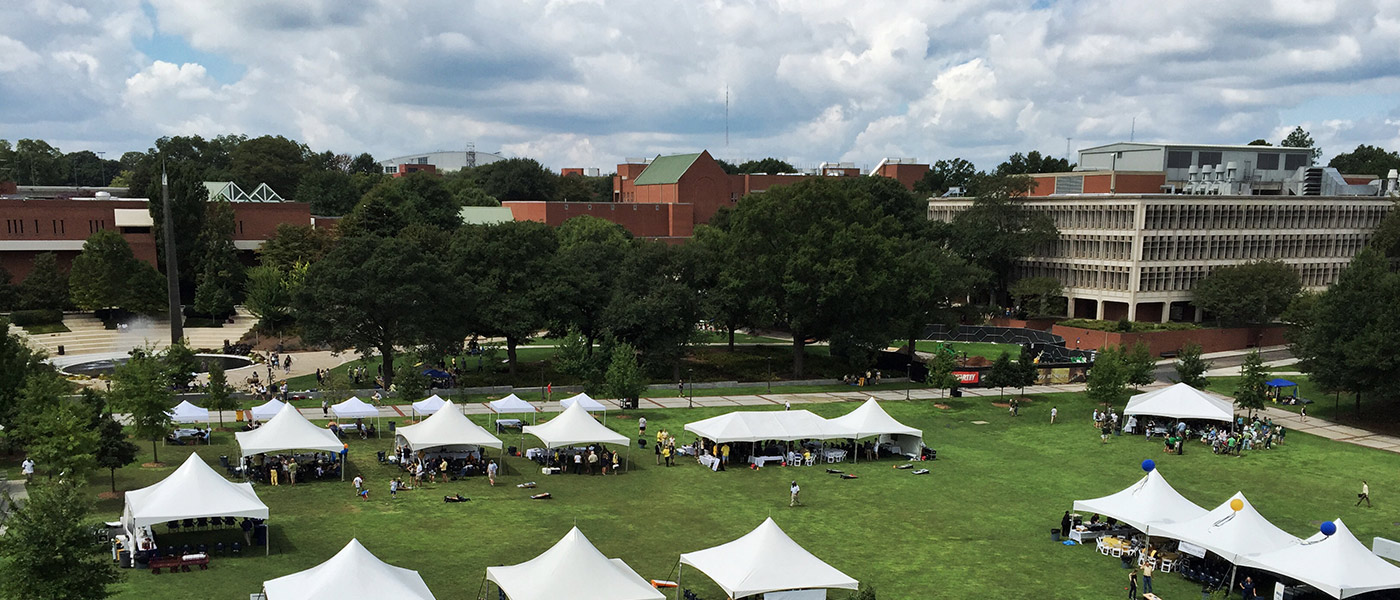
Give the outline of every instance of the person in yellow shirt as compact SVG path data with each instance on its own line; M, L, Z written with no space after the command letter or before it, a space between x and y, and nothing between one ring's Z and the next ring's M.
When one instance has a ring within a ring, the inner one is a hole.
M730 447L727 443L721 447L721 462L727 465L729 462L730 451Z

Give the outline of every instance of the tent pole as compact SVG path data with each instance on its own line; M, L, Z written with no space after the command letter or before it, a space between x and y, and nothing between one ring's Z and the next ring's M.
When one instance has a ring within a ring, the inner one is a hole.
M677 584L675 593L674 600L680 600L683 564L678 563L677 570Z

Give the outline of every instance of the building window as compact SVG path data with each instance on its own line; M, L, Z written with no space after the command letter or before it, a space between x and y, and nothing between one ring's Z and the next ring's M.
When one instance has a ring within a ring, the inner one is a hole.
M1280 162L1278 153L1259 153L1257 157L1257 168L1260 170L1278 170Z
M423 165L429 164L428 163L428 157L420 157L416 159L416 164Z
M1222 153L1218 151L1203 151L1198 153L1197 166L1213 165L1220 165L1222 160Z
M1285 170L1292 171L1307 165L1307 154L1287 154L1285 157Z
M388 166L384 168L384 172L388 174L394 174L398 173L398 166Z
M1167 157L1167 168L1188 168L1191 164L1192 153L1188 151L1169 151Z

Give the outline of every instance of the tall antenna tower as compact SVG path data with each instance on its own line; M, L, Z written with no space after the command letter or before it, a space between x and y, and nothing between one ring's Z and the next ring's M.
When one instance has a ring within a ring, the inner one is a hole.
M467 142L465 153L465 168L472 168L476 167L476 154L474 142Z
M1130 142L1134 141L1135 135L1135 125L1136 117L1134 116L1131 121L1130 132Z

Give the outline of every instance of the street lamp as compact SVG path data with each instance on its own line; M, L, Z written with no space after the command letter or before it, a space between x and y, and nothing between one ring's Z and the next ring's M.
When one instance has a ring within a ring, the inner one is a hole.
M771 384L773 377L773 373L771 365L771 356L766 356L765 359L767 367L767 393L771 393Z
M689 386L688 407L693 408L693 389L694 384L693 375L693 368L688 368L687 370L688 374L687 377L689 381Z
M909 351L907 368L906 372L908 380L906 387L906 401L910 400L911 389L914 383L914 379L912 370L912 366L914 355L914 349L912 346Z

